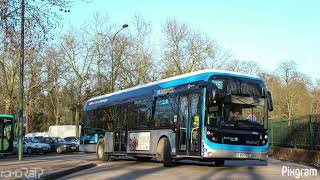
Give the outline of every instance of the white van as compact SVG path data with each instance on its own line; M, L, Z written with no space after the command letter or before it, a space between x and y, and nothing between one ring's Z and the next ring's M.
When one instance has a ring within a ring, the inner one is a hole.
M76 136L76 126L74 125L52 125L54 126L50 126L48 132L48 137L58 137L63 138L72 136ZM79 126L79 132L81 132L81 126Z

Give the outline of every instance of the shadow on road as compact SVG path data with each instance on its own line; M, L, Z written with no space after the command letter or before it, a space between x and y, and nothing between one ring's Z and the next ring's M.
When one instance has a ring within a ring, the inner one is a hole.
M211 170L206 174L200 177L199 180L216 179L237 179L237 177L235 177L235 173L239 175L241 174L241 177L245 179L260 180L264 178L255 171L255 167L245 167L247 168L239 167L216 167L218 168L214 168Z
M80 177L86 175L90 175L102 173L106 173L119 170L123 170L125 168L132 167L140 164L144 162L129 160L123 161L124 161L119 164L115 164L107 165L111 162L107 162L101 166L88 170L90 171L85 171L79 172L76 174L71 174L67 179L71 178L75 178ZM120 161L122 160L116 159L112 161ZM135 174L138 171L134 171ZM118 176L117 179L119 178ZM144 171L146 171L145 169Z
M263 178L255 171L255 166L265 166L265 163L258 161L226 161L226 166L222 167L215 167L214 163L210 162L202 162L186 160L175 162L175 166L171 168L166 168L162 166L162 164L153 160L146 162L137 161L133 158L126 159L122 158L118 158L108 162L102 163L97 167L74 174L69 175L68 178L79 178L87 176L94 176L99 177L100 175L107 174L113 176L107 178L112 180L117 179L135 179L150 175L158 174L161 171L168 171L168 173L175 172L179 167L187 168L193 166L198 166L208 167L204 169L207 173L198 179L204 180L208 179L226 177L232 178L233 172L244 174L250 179L256 179L258 180Z

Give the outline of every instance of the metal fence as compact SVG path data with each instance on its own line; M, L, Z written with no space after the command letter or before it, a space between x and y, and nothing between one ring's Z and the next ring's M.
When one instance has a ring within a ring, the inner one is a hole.
M289 120L271 121L269 124L269 140L271 146L286 147L297 148L301 148L311 150L320 150L320 115L311 115Z

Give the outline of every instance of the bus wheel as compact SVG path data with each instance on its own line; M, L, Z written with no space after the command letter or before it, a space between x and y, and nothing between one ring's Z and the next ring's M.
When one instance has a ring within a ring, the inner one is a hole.
M224 160L218 159L220 160L215 160L215 166L224 166L225 160Z
M163 166L166 167L171 167L173 165L172 161L171 152L171 148L170 144L169 139L165 137L166 138L161 138L158 144L157 149L157 160L163 162Z
M104 143L103 141L99 141L97 146L97 150L96 152L98 160L104 161L108 161L109 159L109 155L106 154L104 150Z

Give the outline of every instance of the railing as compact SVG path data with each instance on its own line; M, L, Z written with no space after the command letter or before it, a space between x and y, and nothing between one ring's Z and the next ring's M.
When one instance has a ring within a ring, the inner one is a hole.
M269 141L271 146L286 147L297 148L301 148L311 150L320 150L320 115L310 115L306 116L297 118L290 120L271 121L269 124Z

